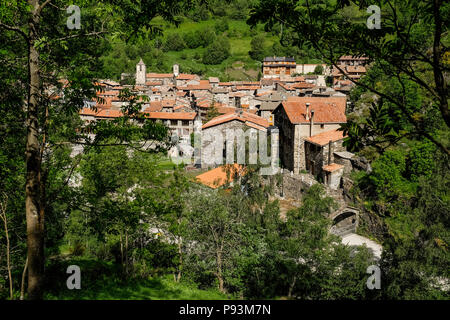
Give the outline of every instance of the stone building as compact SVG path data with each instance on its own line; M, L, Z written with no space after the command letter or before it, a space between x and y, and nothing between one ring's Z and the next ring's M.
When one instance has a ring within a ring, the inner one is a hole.
M334 130L327 131L305 138L305 146L304 144L305 152L306 170L316 177L322 176L323 167L335 163L335 152L340 152L345 151L345 147L343 145L344 136L342 131Z
M263 63L262 67L263 77L266 78L276 78L282 76L289 76L295 72L296 68L296 63L294 57L265 57Z
M246 139L251 134L255 134L257 138L258 131L266 132L269 127L268 121L256 115L237 109L235 112L222 115L214 118L203 125L201 135L202 139L201 144L201 167L214 167L226 163L234 163L245 164L249 155L246 149L247 143L239 139ZM243 132L242 136L238 135ZM254 151L259 152L259 149Z
M189 137L194 131L194 121L197 115L197 112L148 112L146 114L147 118L152 119L155 121L160 121L167 125L171 131L172 134L175 133L181 138L185 137Z
M299 173L300 171L307 170L307 162L305 145L305 141L309 138L322 133L332 131L336 131L341 125L346 122L345 110L346 106L346 97L288 97L287 101L281 102L273 112L275 116L275 125L280 129L280 154L282 166L295 173ZM339 139L333 139L331 140L338 141ZM308 169L313 168L308 165ZM310 151L314 149L311 146Z

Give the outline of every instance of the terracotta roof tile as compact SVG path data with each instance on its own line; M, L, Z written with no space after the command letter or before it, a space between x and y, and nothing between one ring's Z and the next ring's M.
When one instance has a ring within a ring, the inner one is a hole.
M344 138L343 131L333 130L324 132L314 135L305 139L307 141L313 143L317 145L324 146L328 144L330 140L333 142L341 140Z
M145 112L147 117L151 119L173 120L194 120L196 116L196 112L173 112L175 113L169 112Z
M242 111L242 113L236 113L238 112L224 114L216 117L212 119L201 127L204 129L218 125L224 123L235 120L237 120L246 123L244 124L252 123L257 126L265 128L269 127L269 124L267 120L254 114L247 112Z
M154 112L161 111L162 109L162 105L161 101L151 101L150 104L150 106L145 109L144 112Z
M146 78L172 78L173 76L173 74L159 73L147 73L146 76Z
M119 110L107 109L103 109L96 114L96 117L103 118L118 118L123 116L123 113Z
M243 176L245 173L245 169L242 165L236 164L230 165L224 165L208 171L197 176L196 179L198 182L203 184L211 188L215 189L233 181L236 175L239 176Z
M310 111L314 109L314 123L342 123L346 122L345 107L346 109L346 97L289 97L287 101L282 102L282 106L292 124L309 123L310 121L306 119L306 103L310 103Z
M197 78L198 76L194 74L179 74L177 78L177 80L192 80Z
M329 172L333 172L340 169L344 167L345 166L338 164L334 163L330 163L332 164L324 166L321 168L325 171Z

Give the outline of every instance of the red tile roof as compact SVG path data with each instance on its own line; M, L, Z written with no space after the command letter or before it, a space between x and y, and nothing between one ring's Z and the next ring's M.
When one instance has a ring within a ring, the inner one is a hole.
M193 74L179 74L177 78L177 80L192 80L198 77L197 75Z
M173 112L175 113L169 112L145 112L147 117L151 119L173 120L194 120L196 116L196 112Z
M105 118L118 118L123 116L123 113L119 110L107 109L103 109L96 114L96 117Z
M333 142L341 140L344 138L343 131L333 130L324 132L314 135L305 139L307 141L315 144L320 146L324 146L328 144L330 140Z
M257 128L262 130L270 126L267 120L254 114L248 112L242 111L242 113L229 113L215 117L201 127L204 129L211 127L231 121L236 120L243 122L248 125L250 123L259 127Z
M197 182L201 183L211 188L215 189L233 181L236 175L239 176L243 176L245 173L245 169L242 165L236 164L231 164L229 165L224 165L208 171L197 176L196 178Z
M150 104L150 106L146 108L144 112L154 112L161 111L162 109L162 105L161 101L151 101Z
M162 102L162 106L165 107L169 107L174 106L176 102L175 100L166 99L161 101Z
M155 86L162 85L162 82L160 81L148 81L144 84L147 86Z
M295 124L308 123L311 121L306 120L306 103L310 103L310 111L314 109L314 123L343 123L347 121L345 113L346 103L346 97L289 97L287 101L282 102L282 105L291 123Z
M243 85L241 86L236 86L236 90L255 90L260 89L260 88L259 84L258 86Z
M333 172L340 169L344 167L345 166L338 164L334 163L330 163L332 164L324 166L321 168L325 171L329 172Z
M177 88L180 90L209 90L211 87L209 83L205 84L193 85L191 85L180 87Z
M159 73L147 73L146 76L146 78L172 78L173 76L173 74Z

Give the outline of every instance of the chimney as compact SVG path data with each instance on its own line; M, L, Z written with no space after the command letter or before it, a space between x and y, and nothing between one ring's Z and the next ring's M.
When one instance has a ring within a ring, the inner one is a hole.
M310 103L306 103L306 120L309 121L309 113Z
M332 164L331 163L331 159L332 147L332 140L329 140L328 147L329 147L328 154L328 165Z
M311 110L311 114L310 125L310 138L313 134L313 124L314 114L314 110Z

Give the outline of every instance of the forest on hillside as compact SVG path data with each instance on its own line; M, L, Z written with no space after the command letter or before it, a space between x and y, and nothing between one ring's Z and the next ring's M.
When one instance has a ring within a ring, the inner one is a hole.
M389 0L372 1L382 8L382 29L369 30L365 24L367 0L329 0L311 1L269 0L197 1L193 0L83 1L82 29L68 29L65 1L1 1L0 16L0 299L331 299L400 299L449 299L450 287L450 120L448 84L450 64L449 1ZM333 66L341 55L368 56L371 68L351 91L347 122L343 127L347 149L370 161L371 171L353 171L352 204L363 213L359 233L383 245L380 267L383 276L380 290L368 290L366 268L375 262L369 249L346 246L328 232L330 221L324 217L337 206L319 184L303 193L300 206L280 219L280 203L272 196L280 177L265 180L257 174L258 167L250 167L240 184L216 192L198 185L188 171L166 158L171 142L167 126L142 119L141 102L129 96L124 116L113 121L100 121L92 127L96 139L90 139L81 132L79 112L85 100L95 98L98 79L119 79L122 72L132 73L140 56L147 65L147 70L168 72L175 61L180 64L181 72L220 76L222 80L256 78L264 55L295 56L298 62L322 61ZM67 290L67 265L78 265L83 271L83 290ZM145 141L158 141L151 153L140 148ZM72 145L83 145L83 152L72 158ZM51 95L55 90L65 95Z

